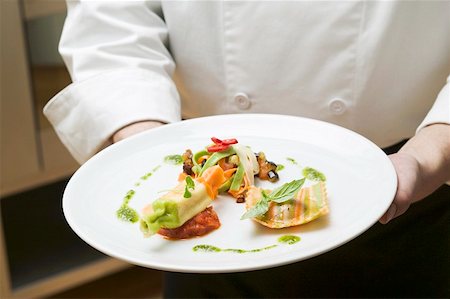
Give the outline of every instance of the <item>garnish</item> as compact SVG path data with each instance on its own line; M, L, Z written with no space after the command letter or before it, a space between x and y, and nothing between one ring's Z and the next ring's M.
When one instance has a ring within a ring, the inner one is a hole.
M300 179L292 181L281 186L275 189L269 195L265 191L261 191L262 197L255 206L248 210L240 219L254 218L265 214L269 209L269 203L272 201L278 203L282 203L292 199L305 182L305 178Z
M230 145L239 143L238 142L237 139L233 138L231 139L227 139L221 140L215 137L210 138L213 142L215 144L208 147L207 146L207 151L210 152L220 152L228 149Z
M128 205L131 200L135 194L135 190L129 190L125 196L122 204L118 210L116 212L117 217L121 220L128 222L134 223L138 221L139 220L139 216L137 212L132 208Z
M285 167L285 166L281 164L277 164L276 170L274 171L278 172L282 171Z
M302 171L304 177L305 176L308 180L315 181L326 181L326 178L324 174L317 170L313 168L309 167L305 167Z
M242 254L247 253L255 253L260 252L278 247L278 244L275 244L259 248L251 249L247 249L227 248L223 249L216 246L204 244L193 246L192 250L195 252L211 253L226 252ZM300 237L292 235L284 235L279 237L277 241L281 244L288 245L292 245L299 242L301 239Z
M179 165L183 163L183 160L181 155L169 155L165 157L164 160L165 163L175 165Z
M183 197L186 198L190 198L192 195L190 191L188 190L194 190L195 188L195 184L193 180L190 176L186 176L186 180L185 178L186 184L185 189Z
M288 157L285 159L294 165L298 165L297 161L295 159Z

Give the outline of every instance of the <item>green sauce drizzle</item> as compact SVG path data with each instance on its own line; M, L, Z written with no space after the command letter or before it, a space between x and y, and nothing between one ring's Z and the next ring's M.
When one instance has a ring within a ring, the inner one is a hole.
M298 165L297 161L295 159L288 157L286 158L287 160L288 161L294 165Z
M279 245L271 245L266 247L253 249L249 250L241 249L236 249L232 248L222 249L218 247L210 245L206 245L202 244L203 245L197 245L193 247L193 251L196 252L230 252L242 254L243 253L250 253L259 252L277 247Z
M259 252L272 249L278 246L277 244L272 245L260 248L252 249L248 250L244 249L240 249L230 248L224 249L211 245L202 244L200 245L196 245L191 249L195 252L202 252L206 253L210 252L214 253L215 252L229 252L242 254L245 253L252 253ZM281 236L278 240L279 243L290 245L294 244L300 241L300 237L291 235L283 235L285 236Z
M286 167L284 165L280 164L278 164L276 170L276 172L278 172L284 169Z
M310 167L305 167L302 172L304 177L305 177L309 180L314 181L326 181L326 178L324 174L317 170Z
M139 220L139 216L137 212L132 208L128 205L130 201L133 197L135 195L135 191L133 190L129 190L125 196L123 202L121 206L116 212L117 217L121 220L128 222L134 223L138 221Z
M140 177L140 180L143 181L144 181L151 177L154 173L155 172L162 166L160 165L156 166L156 167L152 169L152 171L147 173ZM139 181L135 183L134 186L139 187L141 184L141 182Z
M125 196L122 204L118 210L116 212L117 217L121 220L124 221L133 223L138 222L140 218L138 213L132 208L128 205L130 201L136 193L135 190L129 190ZM133 186L137 187L141 186L142 182L146 180L152 176L161 166L162 165L158 165L151 170L151 171L140 177L140 181L135 182Z
M301 239L300 237L292 235L285 235L278 238L278 240L279 243L282 243L290 245L294 244L300 241Z
M169 155L165 157L164 160L165 163L175 165L179 165L183 163L182 156L180 155Z

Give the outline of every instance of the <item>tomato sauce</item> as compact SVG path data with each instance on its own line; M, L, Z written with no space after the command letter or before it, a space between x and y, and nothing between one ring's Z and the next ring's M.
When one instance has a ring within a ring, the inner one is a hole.
M202 236L220 227L220 222L218 217L216 213L211 206L209 207L179 227L174 229L165 229L163 228L158 231L158 234L162 235L170 239L186 239L194 237Z

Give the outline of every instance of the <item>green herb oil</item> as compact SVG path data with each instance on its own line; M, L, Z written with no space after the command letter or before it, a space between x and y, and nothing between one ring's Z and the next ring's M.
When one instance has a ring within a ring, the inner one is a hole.
M302 171L304 178L305 176L308 180L315 181L326 181L326 178L324 174L317 170L313 168L309 167L305 167Z
M294 244L300 241L301 239L300 237L292 235L285 235L278 238L278 240L279 243L282 243L290 245Z
M183 163L183 160L181 155L169 155L165 157L164 160L165 163L175 165L179 165Z
M272 249L278 246L277 244L270 245L265 247L247 250L245 249L239 249L231 248L223 249L216 246L210 245L202 244L200 245L196 245L191 249L195 252L201 252L205 253L212 252L210 253L221 252L229 252L241 254L246 253L254 253ZM278 238L278 243L288 245L292 245L300 241L300 237L291 235L285 235Z
M297 161L295 159L288 157L286 158L288 162L289 161L291 164L295 165L298 165Z
M285 166L281 164L277 164L276 171L277 172L282 171L285 167Z
M129 190L125 196L123 200L123 202L121 206L116 212L117 217L121 220L128 222L134 223L138 221L139 220L139 216L137 212L132 208L128 206L129 203L135 194L135 190Z
M156 167L152 169L153 170L149 172L140 177L140 181L139 181L134 184L137 188L138 187L141 185L141 181L145 181L149 179L161 166L162 165L157 165Z

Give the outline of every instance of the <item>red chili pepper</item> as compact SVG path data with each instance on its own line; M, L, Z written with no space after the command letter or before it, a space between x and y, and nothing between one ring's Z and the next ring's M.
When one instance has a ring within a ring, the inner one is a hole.
M219 139L215 137L212 137L211 140L216 144L222 144L222 140Z
M239 143L238 142L236 138L235 140L234 138L232 139L228 139L222 140L222 144L230 145L235 144Z
M221 140L215 137L212 137L211 140L216 144L230 145L238 143L237 139L234 138L230 139Z
M218 152L223 151L229 148L229 145L223 144L217 144L207 147L207 151L210 152Z

